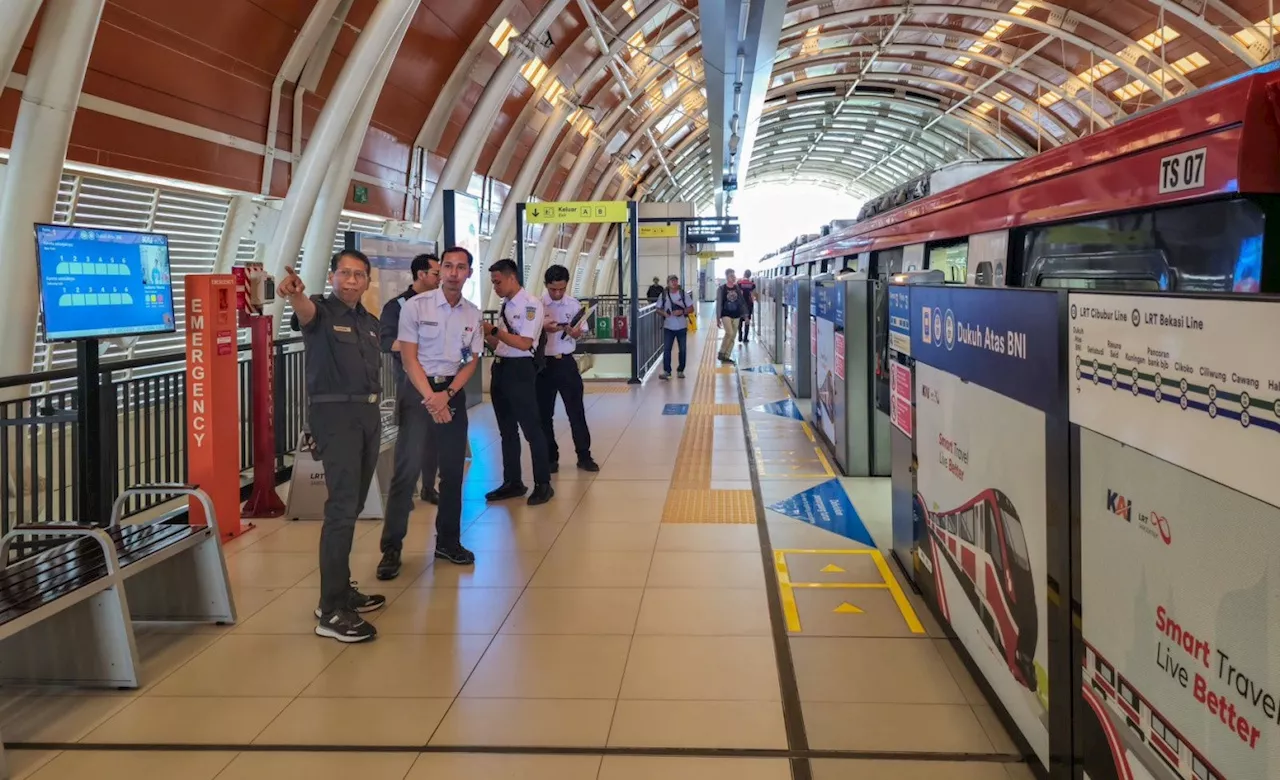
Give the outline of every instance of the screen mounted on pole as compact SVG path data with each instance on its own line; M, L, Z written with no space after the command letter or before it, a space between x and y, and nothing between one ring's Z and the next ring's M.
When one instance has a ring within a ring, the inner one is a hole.
M50 342L174 332L175 326L168 237L158 234L37 224L35 228L46 341Z

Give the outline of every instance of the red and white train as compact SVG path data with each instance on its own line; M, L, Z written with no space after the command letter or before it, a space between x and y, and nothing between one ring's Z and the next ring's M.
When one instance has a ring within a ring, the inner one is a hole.
M1086 641L1082 680L1082 696L1097 717L1111 752L1117 780L1134 780L1134 773L1128 758L1129 752L1139 758L1149 775L1159 778L1176 778L1180 780L1225 780L1224 776L1216 769L1134 688L1132 684L1090 645Z
M943 512L924 511L939 605L948 621L951 617L939 565L946 560L1017 681L1033 693L1038 685L1034 662L1038 639L1038 614L1031 563L1021 521L1010 499L999 489L986 489L960 507ZM917 506L927 507L922 497Z

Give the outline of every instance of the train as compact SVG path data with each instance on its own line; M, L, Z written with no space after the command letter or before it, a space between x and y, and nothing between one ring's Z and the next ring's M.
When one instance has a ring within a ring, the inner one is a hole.
M1134 773L1127 757L1130 752L1141 761L1147 774L1155 777L1182 780L1228 780L1217 769L1152 707L1149 701L1090 644L1085 642L1082 675L1082 695L1087 705L1097 717L1110 750L1114 774L1105 772L1106 780L1133 780ZM1105 770L1094 773L1091 769L1091 776L1098 780Z
M923 497L917 497L917 505L923 513L931 551L930 561L937 590L937 600L949 620L950 612L939 566L946 560L1015 679L1032 693L1036 691L1038 683L1034 662L1038 641L1038 610L1030 559L1021 521L1012 502L1003 491L990 487L955 509L939 512L929 511Z

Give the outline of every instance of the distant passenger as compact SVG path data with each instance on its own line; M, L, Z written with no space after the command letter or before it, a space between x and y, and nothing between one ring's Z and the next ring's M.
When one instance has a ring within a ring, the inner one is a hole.
M657 300L662 294L664 289L660 283L659 277L655 276L652 280L652 284L648 289L645 296L652 302Z
M738 286L742 292L746 312L741 323L739 338L740 343L746 344L748 340L750 327L754 312L754 307L756 299L756 284L752 277L751 270L745 270Z
M746 306L733 269L726 269L725 274L725 283L718 289L716 303L716 316L719 327L725 331L718 354L719 361L726 363L734 363L731 354L735 345L740 321L746 314Z
M683 379L685 375L689 316L695 304L691 296L681 289L679 277L671 274L668 278L668 286L658 300L659 310L665 315L664 328L663 370L658 378L662 380L669 380L671 375L673 345L679 344L679 358L677 376Z

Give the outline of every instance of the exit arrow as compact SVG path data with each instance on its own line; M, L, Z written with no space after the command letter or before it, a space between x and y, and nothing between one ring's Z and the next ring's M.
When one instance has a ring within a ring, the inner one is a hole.
M840 614L863 614L865 611L847 602L843 602L832 612Z
M819 571L822 573L845 573L846 570L834 564L829 564Z

